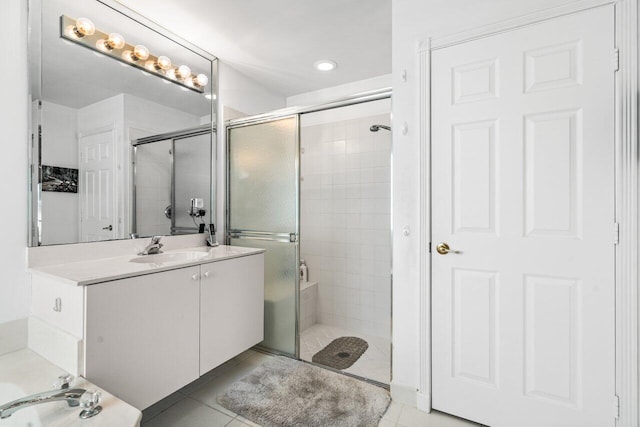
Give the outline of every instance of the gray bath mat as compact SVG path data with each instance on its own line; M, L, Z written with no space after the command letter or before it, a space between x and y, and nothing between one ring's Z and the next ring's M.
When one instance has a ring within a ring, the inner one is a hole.
M230 386L218 400L220 404L232 411L256 423L266 427L324 427L328 426L357 427L377 426L390 402L389 393L383 389L352 378L314 366L310 364L283 357L274 357L255 369L249 374Z
M353 365L362 355L368 348L368 343L363 339L356 337L341 337L334 340L327 346L312 357L312 362L320 364L341 370L346 369Z

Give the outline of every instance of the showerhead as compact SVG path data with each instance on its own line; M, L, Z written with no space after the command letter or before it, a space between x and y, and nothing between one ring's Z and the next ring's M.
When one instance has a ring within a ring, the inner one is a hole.
M377 132L381 129L385 129L386 130L391 131L391 127L388 126L375 124L370 127L370 131L373 132Z

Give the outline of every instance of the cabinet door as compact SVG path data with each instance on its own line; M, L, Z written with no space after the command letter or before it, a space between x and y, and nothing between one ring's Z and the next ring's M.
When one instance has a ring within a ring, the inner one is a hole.
M199 332L198 328L199 288L199 267L191 267L88 286L86 292L86 326L85 371L87 379L141 410L147 407L199 377Z
M200 320L201 339L200 346L200 371L201 375L216 367L245 350L261 342L264 336L264 254L258 254L202 265Z

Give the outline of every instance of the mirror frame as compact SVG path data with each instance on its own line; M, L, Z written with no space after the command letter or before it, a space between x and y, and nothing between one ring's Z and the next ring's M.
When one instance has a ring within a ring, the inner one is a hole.
M41 216L42 208L41 185L40 180L41 170L42 132L41 128L42 118L39 108L34 111L33 100L42 100L42 42L41 38L42 26L41 7L33 7L35 3L42 4L43 0L28 0L28 24L29 28L28 47L28 58L29 62L28 73L30 108L28 155L29 181L28 213L30 224L28 231L27 247L35 247L42 246L42 227ZM217 225L217 193L215 184L218 176L217 169L217 149L218 139L217 132L220 108L219 83L219 61L217 57L152 21L115 0L92 0L110 8L128 18L175 43L210 62L212 93L211 107L210 111L211 121L203 126L209 126L211 131L210 188L210 221ZM50 246L85 243L92 242L70 242L65 243L46 245ZM33 56L40 58L36 64L30 63ZM125 240L130 237L124 237L110 240ZM34 31L35 26L39 27Z

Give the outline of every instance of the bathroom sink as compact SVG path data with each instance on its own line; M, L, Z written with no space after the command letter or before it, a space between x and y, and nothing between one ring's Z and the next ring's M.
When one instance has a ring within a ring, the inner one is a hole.
M130 260L130 262L136 263L155 264L179 262L183 262L196 261L205 257L208 256L208 252L198 251L187 251L183 252L173 252L141 256Z

